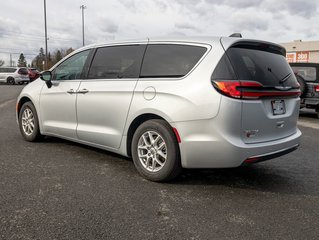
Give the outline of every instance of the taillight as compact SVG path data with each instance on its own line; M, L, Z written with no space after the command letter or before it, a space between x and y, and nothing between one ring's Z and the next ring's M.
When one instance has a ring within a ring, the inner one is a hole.
M233 81L229 80L227 81L213 81L213 85L218 91L224 95L235 98L240 99L258 99L262 97L274 97L278 96L283 97L296 97L300 96L300 89L294 89L281 87L273 88L266 88L261 84L257 82L253 81Z
M241 92L236 88L240 86L240 82L238 81L213 81L213 83L214 87L218 90L223 94L227 96L233 97L236 98L241 98Z
M319 85L315 85L315 92L319 92Z

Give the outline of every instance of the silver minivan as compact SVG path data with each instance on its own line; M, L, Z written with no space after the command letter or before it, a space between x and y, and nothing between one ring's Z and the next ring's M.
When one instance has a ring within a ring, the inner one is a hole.
M20 84L27 83L30 81L28 71L28 69L24 67L0 67L0 82L4 82L13 85L17 83Z
M297 127L300 99L299 86L291 69L285 59L285 48L268 42L231 37L200 38L148 39L137 41L115 42L81 48L62 60L48 71L42 73L41 79L36 80L24 88L17 100L17 118L22 136L28 141L37 141L46 136L54 136L100 148L126 156L132 157L138 172L147 179L154 181L167 181L177 176L183 168L230 168L274 158L293 151L299 146L301 133Z

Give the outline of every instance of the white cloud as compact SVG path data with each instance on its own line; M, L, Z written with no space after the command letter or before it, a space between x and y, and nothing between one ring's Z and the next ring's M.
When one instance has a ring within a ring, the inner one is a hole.
M53 52L56 48L79 48L82 44L82 33L80 4L86 5L85 14L85 35L86 43L102 42L111 39L142 38L155 36L178 35L194 35L217 36L222 35L227 36L234 32L241 32L244 37L262 39L275 42L291 41L295 39L312 40L319 40L319 28L317 24L319 20L318 8L319 2L311 0L184 0L117 0L99 1L77 0L46 0L47 4L48 40L49 51ZM37 54L40 47L44 47L44 29L43 0L34 0L31 5L29 1L3 1L0 11L1 16L0 23L0 59L8 61L10 51L17 60L19 52L26 53L28 62Z

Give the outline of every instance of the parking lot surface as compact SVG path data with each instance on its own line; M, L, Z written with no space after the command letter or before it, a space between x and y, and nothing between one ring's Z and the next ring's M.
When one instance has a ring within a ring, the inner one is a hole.
M233 169L198 170L185 170L181 176L173 182L164 184L149 182L138 175L131 160L108 152L59 139L50 137L39 143L32 143L24 141L21 136L15 120L15 99L23 87L0 85L0 239L319 239L319 121L311 111L301 113L299 126L303 134L301 147L297 151L282 157L250 166Z

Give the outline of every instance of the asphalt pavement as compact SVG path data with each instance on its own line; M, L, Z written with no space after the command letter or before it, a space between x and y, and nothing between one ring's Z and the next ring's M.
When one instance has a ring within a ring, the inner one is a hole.
M233 169L197 170L185 170L181 176L173 182L161 184L148 181L138 175L131 160L115 154L56 138L48 137L40 143L32 143L24 141L21 136L15 120L15 100L23 86L0 85L0 239L159 239L315 239L319 238L319 121L312 112L306 111L301 114L299 126L303 134L301 147L297 151L282 157L250 166Z

